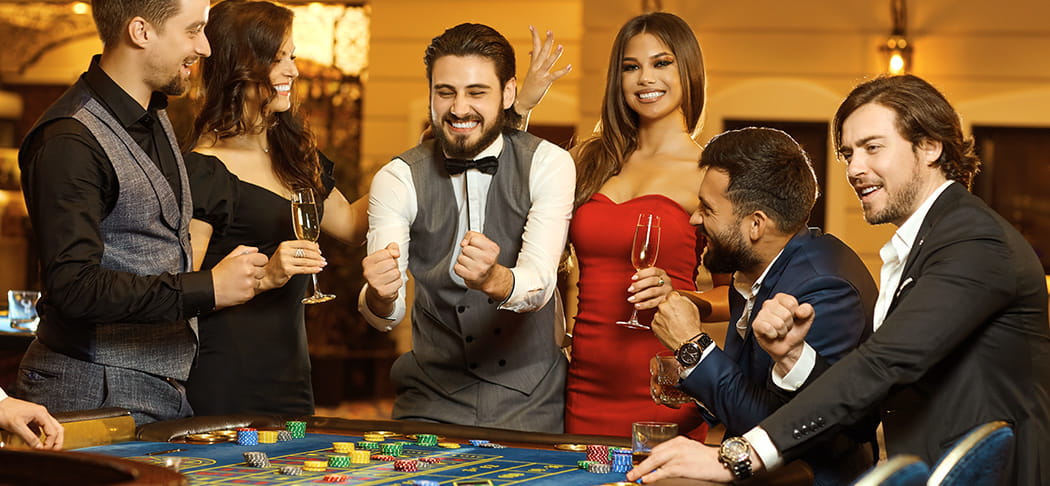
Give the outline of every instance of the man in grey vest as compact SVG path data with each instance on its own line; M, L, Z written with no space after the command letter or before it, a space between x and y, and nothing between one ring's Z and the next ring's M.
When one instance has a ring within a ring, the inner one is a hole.
M368 253L362 264L367 283L361 294L359 309L373 326L387 332L404 319L406 268L415 278L415 296L412 313L413 351L400 356L390 372L397 391L392 417L397 418L556 433L562 432L566 362L555 343L553 333L556 316L556 268L566 240L575 186L575 167L569 154L551 143L514 129L519 118L512 109L516 94L514 50L500 33L482 24L461 24L434 38L424 55L430 90L430 119L434 137L389 162L375 175L370 193Z
M239 247L209 272L192 272L188 229L192 206L185 168L166 113L167 96L184 92L191 65L211 52L203 31L209 7L209 0L95 0L92 11L104 48L77 82L50 107L25 138L19 154L23 189L43 266L44 290L38 334L22 361L17 384L21 396L57 412L118 406L130 410L137 424L191 415L182 384L195 357L197 341L196 316L203 312L244 302L252 298L267 258L254 248Z

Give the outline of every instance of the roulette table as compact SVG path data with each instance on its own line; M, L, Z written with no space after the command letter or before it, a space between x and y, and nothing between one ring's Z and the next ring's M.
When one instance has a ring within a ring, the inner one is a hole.
M532 433L496 429L394 420L350 420L328 417L280 417L243 415L216 417L196 417L152 424L136 428L128 415L115 418L94 419L66 425L67 451L56 453L0 449L0 484L37 485L65 484L132 485L306 485L327 484L326 478L357 485L409 485L474 486L478 485L583 486L625 483L625 474L615 472L590 472L579 467L579 461L587 460L586 444L630 448L629 437L592 436ZM378 460L375 453L367 464L342 464L335 466L326 461L338 454L333 443L361 443L365 435L383 434L382 444L400 444L397 458L415 465L402 471L395 467L393 460ZM260 431L285 429L288 420L306 422L306 432L302 438L240 446L233 438L236 429L249 427ZM786 485L811 484L811 475L792 473L789 468L752 484ZM301 475L280 474L281 466L301 466L307 461L323 461L322 470L302 471ZM244 452L264 453L268 462L264 467L252 467ZM437 435L439 445L418 445L419 434ZM665 486L708 484L694 481L672 480L657 483ZM469 441L488 441L498 447L472 445ZM82 432L82 424L90 424L88 433Z

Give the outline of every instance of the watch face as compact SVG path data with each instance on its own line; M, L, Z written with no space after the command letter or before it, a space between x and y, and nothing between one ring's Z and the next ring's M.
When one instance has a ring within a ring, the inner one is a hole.
M721 450L721 455L728 460L734 462L742 461L750 456L750 447L747 442L739 438L734 437L726 440L722 445Z
M680 363L684 366L692 366L699 362L701 351L695 343L690 342L683 345L678 351L678 355L677 357Z

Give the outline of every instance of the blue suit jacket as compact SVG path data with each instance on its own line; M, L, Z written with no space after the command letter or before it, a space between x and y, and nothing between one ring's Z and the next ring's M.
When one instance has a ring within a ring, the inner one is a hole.
M878 296L876 285L860 258L840 240L815 228L801 230L791 239L766 274L756 298L743 339L733 327L743 313L746 302L740 294L730 290L730 321L724 349L713 349L680 385L685 391L702 402L713 415L704 415L710 423L724 423L727 436L741 436L789 400L792 395L779 391L768 382L773 362L753 336L750 325L764 302L778 293L787 293L814 307L816 318L805 340L818 353L820 362L834 362L855 348L871 334L873 309ZM854 464L841 456L857 452L857 440L839 436L836 444L824 448L820 457L810 462L819 483L833 484L850 475L858 474L871 464L859 459ZM857 436L863 443L873 436L871 425L857 429ZM826 468L844 471L835 481L821 481L822 476L839 474Z

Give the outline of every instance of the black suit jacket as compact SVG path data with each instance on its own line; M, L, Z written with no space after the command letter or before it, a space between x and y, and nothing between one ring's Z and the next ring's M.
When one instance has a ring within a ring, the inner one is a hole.
M1050 331L1047 314L1047 290L1042 266L1028 242L1006 221L960 184L952 184L937 198L920 227L884 323L863 345L821 374L796 397L761 424L785 459L793 459L809 448L817 438L862 419L872 409L882 413L888 454L915 454L932 464L968 430L989 421L1002 420L1012 423L1017 439L1012 463L1008 467L1005 485L1050 485Z

